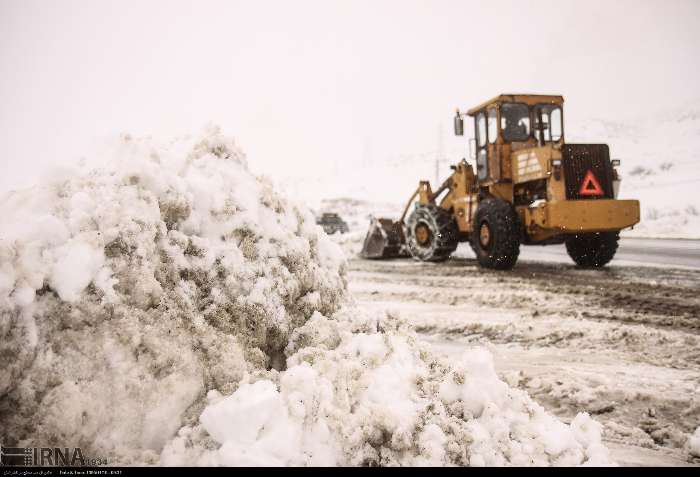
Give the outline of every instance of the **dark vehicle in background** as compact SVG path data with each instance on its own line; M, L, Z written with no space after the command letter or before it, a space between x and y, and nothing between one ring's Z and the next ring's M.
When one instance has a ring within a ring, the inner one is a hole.
M347 233L349 230L347 223L341 219L341 217L336 213L324 213L319 217L317 219L317 224L322 226L322 227L327 234L331 235L337 232L343 233Z

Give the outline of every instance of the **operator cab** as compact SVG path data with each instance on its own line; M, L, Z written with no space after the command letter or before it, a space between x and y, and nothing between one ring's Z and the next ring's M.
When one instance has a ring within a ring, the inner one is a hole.
M511 153L522 149L548 146L561 147L564 141L563 122L563 97L547 95L500 95L468 111L466 114L474 118L475 135L474 140L477 175L480 182L491 180L495 182L505 179L510 179L509 157ZM458 109L455 119L455 135L463 135L463 115Z
M535 144L540 145L559 142L563 136L562 109L560 105L552 104L540 104L530 105L514 102L504 102L495 110L491 108L491 114L500 112L501 135L503 143L517 143L530 146ZM475 122L482 121L484 113L476 113Z

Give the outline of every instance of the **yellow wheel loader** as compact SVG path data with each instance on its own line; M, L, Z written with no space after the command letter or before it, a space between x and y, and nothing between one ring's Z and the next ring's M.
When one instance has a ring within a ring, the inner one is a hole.
M434 192L428 181L422 181L409 200L399 221L373 218L361 252L364 258L385 258L411 256L418 260L437 262L447 260L461 242L469 242L481 266L496 269L511 269L516 263L521 245L565 244L567 252L576 264L583 267L602 267L613 259L618 245L619 231L639 223L640 209L638 200L617 200L620 179L616 169L620 161L611 160L607 144L571 144L565 142L563 123L563 97L551 95L515 95L499 95L465 113L474 119L475 135L473 141L476 170L464 159L452 167L453 173ZM458 110L454 119L455 135L464 135L464 114Z

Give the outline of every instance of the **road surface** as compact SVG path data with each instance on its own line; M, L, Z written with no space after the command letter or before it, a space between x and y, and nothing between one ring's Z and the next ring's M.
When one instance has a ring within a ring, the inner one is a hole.
M629 238L625 237L620 240L618 251L612 263L613 266L626 265L637 266L642 265L665 266L700 269L700 240L653 239L641 238ZM555 262L573 264L568 256L564 244L560 245L538 246L521 246L520 260L529 261ZM469 246L461 244L455 256L467 258L473 258L474 256Z

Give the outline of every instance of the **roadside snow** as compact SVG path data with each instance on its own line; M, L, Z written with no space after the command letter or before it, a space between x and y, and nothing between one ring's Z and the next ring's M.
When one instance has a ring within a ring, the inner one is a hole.
M246 383L228 397L215 396L201 415L199 425L182 429L177 437L163 451L163 465L181 465L194 462L199 465L452 465L610 465L609 453L601 442L601 426L585 414L579 414L569 426L550 416L523 392L511 388L496 376L490 352L480 348L470 350L454 363L436 358L401 321L391 316L371 315L355 316L358 310L346 309L329 319L317 314L293 334L288 350L288 369L272 379Z
M385 261L353 260L349 262L349 290L364 310L390 310L410 323L438 355L457 360L465 350L481 345L492 351L498 375L511 386L524 390L549 412L569 423L581 412L588 412L604 427L603 438L615 461L623 465L698 466L700 460L689 455L691 437L697 430L700 419L700 357L697 334L700 305L697 292L700 274L697 270L647 267L614 266L606 270L582 270L568 264L525 261L507 274L480 269L473 258L455 258L443 264L420 263L410 259Z
M281 366L290 333L316 311L330 314L338 308L345 292L344 259L339 249L318 229L311 214L278 196L266 182L248 173L244 155L215 129L200 139L185 139L161 146L149 140L123 139L111 168L85 172L3 197L0 206L0 355L4 356L0 377L0 439L4 443L80 445L88 456L111 456L121 462L155 461L162 447L186 421L196 419L209 389L231 392L246 373Z
M143 463L217 465L587 465L611 463L597 423L581 413L568 426L497 377L490 353L475 347L453 362L435 356L406 323L390 314L362 311L346 293L346 261L341 251L316 225L312 214L275 193L268 181L253 177L236 145L213 128L201 139L186 138L167 144L124 137L109 167L61 176L37 188L7 194L0 202L0 354L5 359L0 374L0 440L8 445L80 446L87 457L109 457L114 464Z

